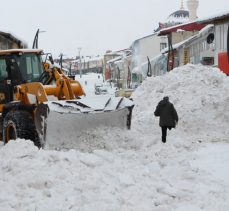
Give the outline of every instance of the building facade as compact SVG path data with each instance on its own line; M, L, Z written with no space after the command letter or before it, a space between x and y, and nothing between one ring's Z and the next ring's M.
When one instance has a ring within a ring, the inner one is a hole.
M218 67L225 73L229 76L229 58L228 54L229 48L229 13L223 13L223 14L215 16L187 24L186 26L184 25L178 26L176 27L186 27L191 24L193 28L197 24L204 26L202 29L189 38L182 41L178 43L172 45L170 50L168 49L164 52L170 53L173 57L173 68L184 65L188 63L197 64L209 65ZM171 55L169 58L171 62Z
M0 50L13 49L27 48L27 46L28 48L27 43L26 43L21 40L17 38L13 35L10 33L8 33L0 31Z

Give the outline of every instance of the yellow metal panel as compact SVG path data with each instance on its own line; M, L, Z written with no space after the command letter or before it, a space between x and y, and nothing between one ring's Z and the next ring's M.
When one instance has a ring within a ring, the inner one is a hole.
M186 47L184 50L184 64L187 65L185 64L189 63L189 59L188 50Z

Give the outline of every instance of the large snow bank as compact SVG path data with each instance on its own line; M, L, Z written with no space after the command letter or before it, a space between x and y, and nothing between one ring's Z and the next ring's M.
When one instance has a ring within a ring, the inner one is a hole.
M97 131L97 140L101 135L101 141L87 148L91 153L75 150L63 151L39 150L29 141L21 140L13 141L0 149L1 162L0 167L0 182L1 186L0 197L0 210L70 210L89 211L93 210L104 211L130 210L153 211L222 211L229 210L229 176L229 163L228 125L229 93L228 78L217 69L198 66L189 65L177 69L163 76L148 78L136 91L133 96L136 105L133 114L132 131L125 133L116 130L104 131ZM177 109L180 119L178 127L174 130L168 132L168 143L162 144L160 139L161 133L157 120L153 115L157 103L165 94L169 96ZM85 144L90 145L94 140L93 135L90 139L85 140Z
M153 113L158 102L165 96L169 96L171 101L177 110L179 117L178 127L174 133L176 137L182 137L183 141L186 141L189 137L197 139L200 141L216 141L221 140L228 141L229 131L228 127L229 119L229 78L217 68L209 68L201 65L197 66L191 65L187 65L173 70L173 71L168 74L158 77L148 78L143 83L136 91L133 95L136 104L135 109L134 122L132 123L139 126L138 130L144 133L146 128L151 129L151 134L156 135L156 131L155 128L158 123L155 119Z

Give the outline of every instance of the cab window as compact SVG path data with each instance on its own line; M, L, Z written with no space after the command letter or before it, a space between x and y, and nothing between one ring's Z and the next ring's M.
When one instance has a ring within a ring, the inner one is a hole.
M8 74L6 70L6 64L5 59L1 59L0 57L0 80L3 80L7 78Z

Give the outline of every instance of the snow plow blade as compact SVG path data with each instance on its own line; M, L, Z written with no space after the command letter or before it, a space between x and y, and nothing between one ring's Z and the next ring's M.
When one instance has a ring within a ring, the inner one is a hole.
M42 147L49 145L55 145L59 147L64 146L68 140L75 140L75 143L80 138L93 131L94 132L100 128L114 127L130 129L131 125L132 110L134 106L133 102L127 98L119 97L102 97L98 97L82 98L82 99L62 101L52 101L41 104L38 106L35 117L35 122L36 126L41 142Z

